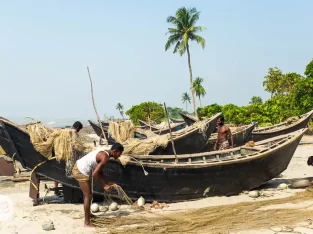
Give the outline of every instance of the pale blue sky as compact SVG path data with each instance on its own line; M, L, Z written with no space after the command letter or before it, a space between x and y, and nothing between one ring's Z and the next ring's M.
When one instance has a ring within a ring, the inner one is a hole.
M167 16L173 15L180 6L195 7L202 13L198 25L205 26L208 30L201 34L206 40L206 47L203 51L197 44L191 44L191 59L194 77L203 77L207 96L201 101L204 105L215 103L226 104L231 102L238 105L246 105L254 94L266 99L270 96L262 88L262 82L269 67L278 66L285 72L292 71L303 73L305 67L313 57L313 32L312 28L313 16L313 1L307 0L274 0L253 1L249 0L227 1L164 1L80 1L76 0L32 1L15 1L1 1L0 12L0 21L1 35L0 39L1 89L0 95L1 105L1 115L7 117L24 117L77 118L82 119L95 118L90 93L90 89L86 66L90 67L93 79L96 103L100 115L119 115L115 108L116 103L121 102L126 110L134 104L146 101L166 102L168 106L185 107L181 102L181 94L189 90L189 76L186 56L173 55L172 51L164 52L164 45L167 38L165 34L169 26L166 22Z

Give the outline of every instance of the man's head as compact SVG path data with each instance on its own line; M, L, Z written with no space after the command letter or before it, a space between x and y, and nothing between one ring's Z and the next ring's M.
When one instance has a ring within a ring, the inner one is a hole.
M112 145L111 150L111 154L114 159L116 159L120 157L124 150L123 144L122 146L120 143L116 143Z
M313 156L310 156L307 161L308 166L313 166Z
M83 126L81 122L79 121L77 121L73 124L72 129L75 129L77 133L83 128Z
M224 125L224 118L225 117L222 116L218 117L217 122L218 125L220 126Z

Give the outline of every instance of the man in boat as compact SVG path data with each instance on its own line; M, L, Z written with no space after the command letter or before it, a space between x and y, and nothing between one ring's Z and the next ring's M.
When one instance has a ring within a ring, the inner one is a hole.
M103 176L101 172L103 167L105 167L108 163L110 158L118 159L121 155L124 150L124 148L120 143L116 143L112 145L111 150L97 149L90 152L86 155L78 160L75 164L72 170L72 175L78 182L84 197L84 211L85 221L84 219L85 226L93 227L90 221L91 216L90 209L92 197L91 188L90 177L91 177L97 180L99 184L103 186L104 190L108 191L116 186L116 185L111 182L108 182Z
M232 149L234 145L233 140L233 136L229 128L224 123L224 118L225 117L221 116L217 119L218 130L217 131L217 138L214 146L214 150L223 150L228 149L230 148L229 143L229 137L231 140L231 147Z
M73 128L77 134L78 134L78 133L83 127L82 123L80 121L76 121L72 126L72 130ZM58 184L60 183L56 182L55 181L54 191L55 195L59 196L61 195L59 191Z

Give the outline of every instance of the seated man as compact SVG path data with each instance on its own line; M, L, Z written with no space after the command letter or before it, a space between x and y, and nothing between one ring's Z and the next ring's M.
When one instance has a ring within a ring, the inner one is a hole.
M73 124L72 129L74 129L77 134L83 127L82 123L79 121L77 121ZM61 195L58 188L58 182L55 181L54 184L55 182L54 191L55 195L59 196Z
M75 164L72 171L72 175L78 182L84 197L84 209L85 221L84 219L85 226L94 226L90 222L90 207L92 198L91 189L91 184L88 178L91 176L97 180L101 185L107 191L112 188L116 185L106 181L101 172L102 168L106 166L109 162L109 158L113 158L115 159L119 158L124 150L124 148L120 143L116 143L112 145L110 150L97 149L90 152L86 155L78 160Z

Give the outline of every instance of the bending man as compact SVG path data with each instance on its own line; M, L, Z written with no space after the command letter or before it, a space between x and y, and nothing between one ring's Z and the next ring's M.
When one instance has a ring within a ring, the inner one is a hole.
M102 149L97 149L89 153L77 161L74 166L72 171L72 175L78 182L82 192L83 192L84 204L85 226L94 226L90 222L90 208L92 197L91 190L91 186L89 178L91 176L97 180L103 187L107 191L114 187L115 184L106 181L101 172L102 168L108 164L110 157L115 159L119 158L124 150L124 148L120 143L115 143L111 148L111 149L107 151Z

